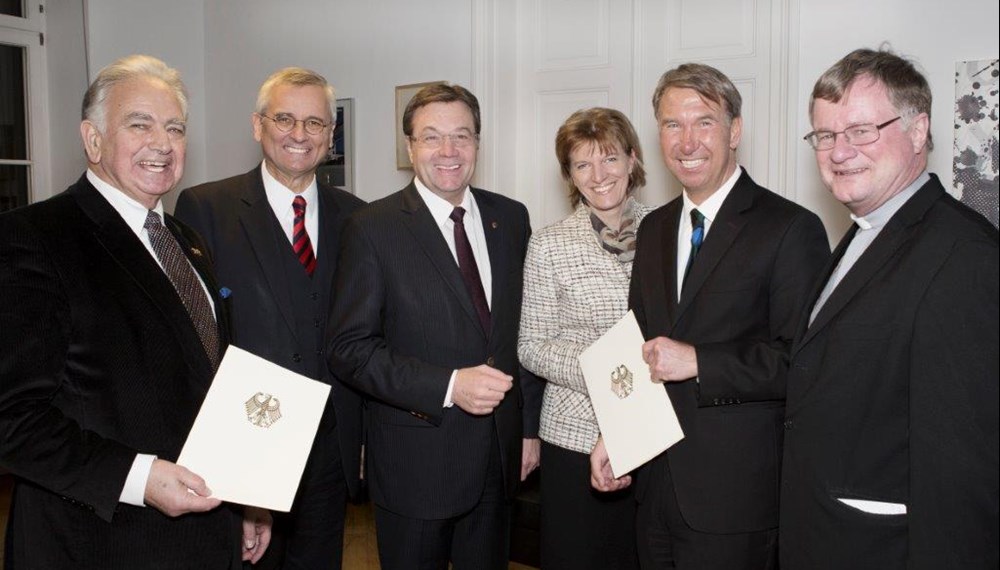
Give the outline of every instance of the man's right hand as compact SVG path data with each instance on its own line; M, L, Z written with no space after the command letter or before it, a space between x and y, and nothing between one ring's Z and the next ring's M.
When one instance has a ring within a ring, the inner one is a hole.
M155 459L152 464L145 488L144 501L147 505L153 507L171 517L176 517L186 513L210 511L222 504L220 499L210 497L211 493L203 479L186 468L165 460Z
M513 377L484 364L476 367L459 369L456 375L452 393L452 402L467 412L474 415L485 415L490 413L496 408L513 385Z

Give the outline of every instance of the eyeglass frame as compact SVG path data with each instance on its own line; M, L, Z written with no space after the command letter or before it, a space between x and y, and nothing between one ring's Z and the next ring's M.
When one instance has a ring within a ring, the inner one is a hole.
M476 133L462 132L445 134L434 132L428 133L418 136L408 136L408 139L413 143L431 150L436 150L442 148L446 140L450 141L453 147L458 148L466 148L478 144L480 139L480 135ZM440 137L440 142L437 144L429 144L425 141L427 137ZM468 143L456 140L456 137L466 136L470 138Z
M875 143L880 139L881 130L903 118L902 114L880 124L868 123L853 125L843 130L838 132L823 130L815 130L805 135L803 138L814 150L819 151L831 150L835 147L838 135L844 135L846 142L854 146L863 146ZM875 138L873 140L861 143L852 142L851 136L847 134L849 131L859 129L865 127L874 127ZM816 136L820 133L832 135L832 144L819 148Z
M298 123L302 122L304 131L308 134L314 136L322 134L326 129L335 125L335 120L327 123L315 117L311 117L304 119L297 119L288 114L280 114L274 117L258 112L257 115L263 118L271 120L279 131L283 133L289 133L293 131ZM311 120L323 125L317 132L312 132L308 126ZM292 121L291 127L286 130L281 125L279 118L286 118Z

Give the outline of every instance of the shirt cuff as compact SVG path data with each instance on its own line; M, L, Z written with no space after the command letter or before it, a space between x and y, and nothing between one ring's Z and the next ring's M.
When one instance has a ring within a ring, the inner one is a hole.
M450 378L448 386L446 392L445 399L443 405L444 408L450 408L454 406L454 402L452 400L452 396L454 385L458 370L454 370Z
M120 497L120 502L136 506L145 507L144 498L146 484L150 474L153 461L158 457L154 455L137 454L127 477L122 491Z

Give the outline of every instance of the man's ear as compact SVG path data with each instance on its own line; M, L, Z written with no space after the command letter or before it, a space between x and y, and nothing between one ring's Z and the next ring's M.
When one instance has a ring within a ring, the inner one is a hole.
M916 155L926 151L926 145L929 134L929 116L925 113L921 113L909 121L910 123L908 131L913 146L913 150Z
M253 132L253 136L256 142L260 143L262 139L263 133L262 134L263 126L263 118L258 113L254 112L251 116L251 120Z
M101 160L101 144L103 139L103 135L94 123L89 120L85 120L81 122L80 131L88 161L90 164L98 164Z
M742 133L742 116L732 119L730 131L730 142L729 146L731 150L735 151L738 147L741 141Z

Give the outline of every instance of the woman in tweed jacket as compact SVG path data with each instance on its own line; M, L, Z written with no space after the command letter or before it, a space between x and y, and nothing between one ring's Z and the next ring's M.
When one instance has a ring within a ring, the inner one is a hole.
M524 298L518 350L522 365L547 381L541 414L540 436L542 440L541 499L541 567L546 570L573 569L629 569L638 567L635 550L635 506L631 488L611 494L595 492L590 485L589 455L600 434L577 357L625 314L636 234L640 221L650 210L630 195L645 182L641 149L633 127L622 113L608 108L592 108L573 113L556 133L556 152L575 210L568 218L536 232L530 240L524 268Z

